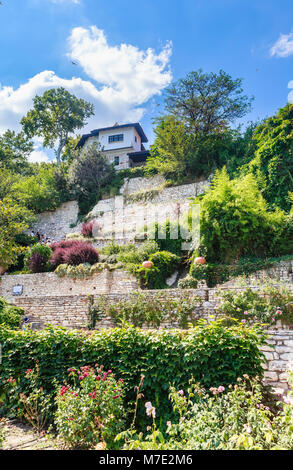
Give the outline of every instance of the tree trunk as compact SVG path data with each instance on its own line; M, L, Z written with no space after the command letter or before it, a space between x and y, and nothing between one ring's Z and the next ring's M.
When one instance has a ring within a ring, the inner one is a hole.
M68 139L63 139L61 138L59 142L59 144L58 148L56 152L56 156L58 167L61 163L61 152L62 152L64 145L65 147L66 141Z

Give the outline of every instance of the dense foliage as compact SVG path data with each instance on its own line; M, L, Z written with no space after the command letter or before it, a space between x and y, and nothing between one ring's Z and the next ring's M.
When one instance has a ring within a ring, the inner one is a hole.
M201 211L200 224L200 233L201 237L199 251L211 262L229 262L239 258L244 255L265 257L270 256L279 256L292 252L293 246L293 217L278 209L270 211L258 188L255 178L250 174L231 181L225 169L217 172L210 187L203 196L198 197L194 202L200 204Z
M0 171L4 169L9 170L13 172L20 173L24 173L28 170L29 166L27 158L33 150L34 147L32 141L28 140L25 134L21 131L18 135L14 131L8 130L2 135L0 135Z
M130 271L137 275L141 282L141 286L150 289L163 289L167 287L166 282L167 278L173 274L177 269L180 264L181 258L174 254L167 251L160 251L151 255L149 259L154 265L150 268L146 268L139 266L135 266Z
M125 407L135 399L133 389L139 382L141 373L146 375L144 395L146 400L153 400L161 405L157 417L165 423L171 412L167 395L170 384L185 390L192 376L206 387L235 384L240 373L246 373L251 376L262 375L262 365L263 357L259 349L264 340L263 332L256 326L251 328L238 324L227 328L219 321L208 324L201 320L195 327L184 332L177 330L145 331L132 327L100 331L94 333L89 336L81 332L49 327L41 331L26 330L19 332L0 327L0 341L2 345L3 359L0 370L3 381L13 377L16 382L18 392L22 393L27 384L23 373L28 369L33 369L38 362L39 374L38 387L42 387L46 394L55 389L56 383L62 385L66 379L67 369L71 367L79 368L85 365L105 364L106 371L111 368L115 374L125 381L126 398ZM6 403L2 408L2 412L8 409L16 412L17 406Z
M109 185L115 177L115 170L113 165L109 164L107 159L101 152L99 148L96 144L92 144L81 152L79 156L75 159L70 168L69 175L69 184L72 189L73 196L78 200L81 214L86 215L90 210L99 200L107 185Z
M156 120L157 124L154 130L155 137L155 141L150 150L150 156L147 160L146 171L149 174L157 173L161 174L172 183L179 184L185 181L191 181L197 178L207 178L215 169L220 168L226 164L231 168L231 172L236 167L247 160L246 154L250 155L248 147L250 143L246 141L246 134L242 136L239 131L226 130L212 135L191 133L189 128L181 121L172 116L167 116Z
M226 282L230 280L241 276L246 277L260 270L272 268L279 261L292 259L292 255L287 255L277 258L263 258L246 256L242 257L238 260L233 260L232 264L224 263L208 263L203 265L191 263L189 276L187 277L192 284L192 280L197 281L205 280L209 288Z
M247 171L251 171L256 177L260 188L264 197L270 205L280 207L285 210L290 210L291 206L291 202L290 194L293 190L293 104L289 104L282 108L273 116L269 118L256 128L253 136L256 146L255 157L247 167Z
M0 297L0 324L5 324L7 327L16 329L20 327L21 320L24 314L24 310L22 308L14 306L10 304L2 297Z
M252 323L256 321L267 324L276 324L277 320L285 324L293 325L293 297L289 289L282 287L277 287L263 285L257 292L248 287L242 292L237 292L237 290L220 292L220 303L218 306L218 311L230 318L236 318L245 323Z
M156 240L147 240L137 247L133 244L129 244L120 246L116 244L110 244L106 246L101 250L104 256L101 257L101 261L112 263L118 262L123 267L137 277L140 283L141 287L145 287L151 289L162 289L166 287L166 279L176 271L181 262L181 258L173 253L166 251L159 251L160 245L167 245L176 250L181 243L180 241L171 239L163 240L158 238L158 226L156 226ZM153 265L151 268L146 268L141 264L145 261L151 261ZM170 223L167 223L167 230L170 229Z
M243 116L250 110L251 100L243 92L241 79L234 79L222 70L218 73L204 73L201 69L190 73L184 78L172 84L165 92L165 108L163 116L156 119L155 142L151 149L151 155L147 162L147 171L155 171L178 183L187 178L209 176L211 172L227 163L232 158L235 167L235 150L241 141L241 148L246 151L245 138L241 138L237 132L231 130L229 126L234 120ZM246 156L241 155L240 159Z
M51 164L41 164L36 170L34 174L20 178L19 180L12 185L11 190L16 201L23 204L29 209L37 213L49 210L53 210L60 206L63 201L62 195L57 188L55 174L55 167Z
M125 449L158 450L293 450L293 435L292 431L293 421L293 396L292 392L286 397L285 402L279 404L278 413L266 404L263 388L259 380L245 375L238 377L236 386L231 384L226 388L222 385L211 387L207 390L199 384L192 381L186 390L171 387L170 398L177 416L176 420L167 422L166 437L156 425L156 407L150 402L145 404L147 413L153 420L151 432L138 434L133 427L117 437L117 441L126 440Z
M17 260L18 255L23 251L20 245L16 241L15 237L23 232L29 225L33 219L32 213L18 204L9 199L0 200L0 263L2 267L6 268Z

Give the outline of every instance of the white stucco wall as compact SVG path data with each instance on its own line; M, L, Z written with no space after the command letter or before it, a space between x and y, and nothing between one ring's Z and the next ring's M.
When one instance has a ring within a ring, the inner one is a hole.
M104 150L108 150L124 148L130 148L135 149L132 151L138 151L141 147L141 140L139 136L136 132L135 128L131 127L127 128L116 129L112 129L105 131L101 131L99 134L99 141ZM124 137L123 141L117 142L109 142L109 136L118 135L122 133ZM135 142L135 135L137 138L137 142Z

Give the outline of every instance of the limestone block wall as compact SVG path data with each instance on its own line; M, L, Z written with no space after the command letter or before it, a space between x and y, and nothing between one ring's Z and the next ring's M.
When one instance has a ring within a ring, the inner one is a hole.
M43 329L46 325L51 324L51 325L75 329L79 329L88 328L90 320L89 309L89 297L85 295L77 295L73 296L67 295L66 296L60 295L56 296L23 297L25 298L18 297L13 300L13 303L18 306L24 308L26 316L28 317L33 329Z
M293 330L283 329L285 330L270 330L267 332L269 336L269 346L262 347L262 351L264 352L267 361L264 365L265 371L264 376L265 382L275 388L277 392L282 393L288 390L288 372L289 370L293 371Z
M31 291L31 296L25 296L15 297L11 299L14 304L24 309L34 329L40 329L44 328L46 324L70 328L87 328L91 320L90 310L92 304L98 305L100 297L105 298L111 303L129 299L130 294L138 290L136 285L127 284L124 290L120 284L120 292L112 288L111 292L105 292L101 289L89 295L81 295L65 294L65 289L58 294L36 295L39 293ZM189 289L184 291L176 289L170 289L165 292L163 301L167 303L171 299L175 299L197 297L201 299L194 313L195 318L207 316L207 312L202 304L207 299L207 291L204 289ZM103 316L95 325L96 329L117 327L111 317ZM161 290L143 291L150 298L154 298L158 293L162 294ZM161 324L161 328L177 328L179 324L175 321L172 323ZM115 281L118 281L116 276Z
M48 211L37 215L37 220L33 227L34 231L45 235L53 240L53 239L57 241L64 239L69 232L78 231L78 227L73 228L69 226L77 222L78 212L78 205L77 201L70 201L63 204L55 211Z
M153 221L159 220L165 216L166 206L169 207L170 216L175 218L178 204L181 203L181 212L187 211L189 204L189 198L194 197L204 192L205 188L209 183L204 181L173 187L161 188L165 181L163 177L157 175L150 178L131 178L126 180L121 190L121 197L102 200L96 205L88 216L89 219L95 218L104 228L100 234L100 238L112 239L113 232L118 233L117 238L122 238L133 239L137 227L142 225L150 219ZM34 230L39 232L56 241L63 239L70 233L80 232L82 225L77 223L78 211L78 205L77 201L70 201L63 204L55 211L48 211L38 215L37 220L33 227ZM159 190L152 200L135 202L127 201L128 197L142 190L151 190L155 189ZM114 221L113 230L112 229L112 221Z
M141 177L133 178L128 178L124 180L124 184L119 193L125 196L131 194L132 194L143 189L148 190L156 188L164 184L166 181L164 177L159 175L155 175L155 176L148 178Z
M89 295L124 292L130 292L138 288L138 284L137 279L127 272L120 270L114 270L112 271L104 270L86 279L74 279L66 277L61 279L53 273L46 273L4 276L1 277L0 288L0 295L13 302L17 299L17 301L24 298L49 297L51 296L58 297L78 295ZM21 296L13 296L13 288L16 286L22 286L23 292Z
M147 190L148 178L135 178L128 181L129 187L125 186L122 195L115 198L100 201L93 209L88 216L89 219L96 219L101 229L97 234L98 238L103 239L109 239L113 238L119 239L133 240L145 225L149 227L155 222L163 222L168 218L175 221L179 219L188 211L190 204L190 199L204 192L205 188L208 184L207 181L160 189L144 199L144 195L142 195L133 189ZM151 184L157 183L161 183L161 178L152 180L149 189L157 189Z

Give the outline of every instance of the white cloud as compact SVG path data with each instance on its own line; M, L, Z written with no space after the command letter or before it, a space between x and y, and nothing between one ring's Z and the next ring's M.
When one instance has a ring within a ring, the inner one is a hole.
M171 53L171 43L169 42L158 55L150 48L145 51L141 50L134 46L126 44L122 44L118 46L110 46L103 31L93 25L89 30L81 27L73 29L69 41L71 51L69 57L80 64L90 78L104 85L102 92L104 98L106 102L111 102L118 97L126 102L133 104L141 104L146 102L154 95L159 93L171 80L171 72L167 68Z
M49 162L49 159L47 154L42 150L34 150L30 155L28 159L30 163L36 163Z
M158 55L152 49L140 50L135 46L123 44L116 46L109 45L103 31L95 27L89 29L79 28L73 29L69 39L69 57L80 64L89 78L98 83L76 77L66 79L59 77L55 72L46 70L39 73L15 89L9 86L0 86L0 133L9 128L16 130L20 129L20 120L32 106L32 101L36 94L40 95L48 89L62 86L75 95L94 104L95 108L95 115L89 122L83 132L102 126L107 126L117 122L124 123L140 120L145 112L143 106L150 98L161 93L162 89L168 85L172 79L172 75L169 69L169 64L171 53L171 46L169 42Z
M293 54L293 32L286 35L285 34L281 34L279 38L276 42L272 47L270 51L271 56L275 56L284 58L289 56Z

